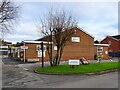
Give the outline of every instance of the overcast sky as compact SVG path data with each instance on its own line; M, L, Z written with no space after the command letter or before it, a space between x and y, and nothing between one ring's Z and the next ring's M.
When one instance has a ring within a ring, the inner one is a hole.
M43 36L37 32L37 29L35 23L40 20L40 17L42 17L48 9L53 8L59 9L63 9L66 11L72 12L73 15L77 18L79 26L80 27L84 30L91 34L95 37L95 40L101 40L107 36L116 35L118 34L118 2L17 2L17 4L21 6L20 17L18 23L17 22L15 26L15 30L13 33L6 36L5 35L5 40L10 41L14 42L12 43L19 42L20 42L24 40L34 40L39 38Z

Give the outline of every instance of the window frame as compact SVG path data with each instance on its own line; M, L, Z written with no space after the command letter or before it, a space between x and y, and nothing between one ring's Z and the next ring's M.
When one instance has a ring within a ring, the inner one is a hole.
M97 48L97 52L103 52L103 47L99 46Z

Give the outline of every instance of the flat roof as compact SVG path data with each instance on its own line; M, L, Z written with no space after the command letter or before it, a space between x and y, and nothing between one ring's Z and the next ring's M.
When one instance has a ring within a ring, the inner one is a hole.
M93 44L96 46L109 46L109 44Z
M27 43L39 43L39 44L43 42L45 44L50 44L54 42L52 42L40 41L34 41L30 40L26 40L22 42Z

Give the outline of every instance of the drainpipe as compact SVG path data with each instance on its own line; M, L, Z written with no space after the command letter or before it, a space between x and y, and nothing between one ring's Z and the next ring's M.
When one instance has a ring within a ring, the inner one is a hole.
M97 46L97 56L98 62L100 62L98 54L98 44Z

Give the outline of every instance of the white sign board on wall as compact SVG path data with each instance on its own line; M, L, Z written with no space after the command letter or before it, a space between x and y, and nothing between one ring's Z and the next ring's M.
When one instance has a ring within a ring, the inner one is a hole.
M72 37L71 40L73 42L80 42L80 37Z

